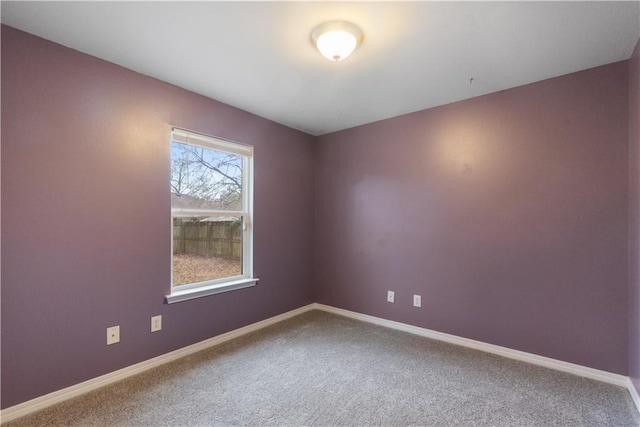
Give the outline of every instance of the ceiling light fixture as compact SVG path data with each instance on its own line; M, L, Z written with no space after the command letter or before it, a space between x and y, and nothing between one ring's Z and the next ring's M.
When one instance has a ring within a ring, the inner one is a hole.
M355 25L345 21L331 21L319 25L315 27L311 34L311 40L323 56L332 61L341 61L348 57L363 40L363 32Z

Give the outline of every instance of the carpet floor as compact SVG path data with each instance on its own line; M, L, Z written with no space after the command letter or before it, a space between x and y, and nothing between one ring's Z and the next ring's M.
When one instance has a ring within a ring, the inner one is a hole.
M640 418L627 391L623 388L365 323L319 311L312 311L272 326L189 356L5 424L5 427L66 425L83 426L264 426L268 425L289 426L413 425L436 426L639 426Z

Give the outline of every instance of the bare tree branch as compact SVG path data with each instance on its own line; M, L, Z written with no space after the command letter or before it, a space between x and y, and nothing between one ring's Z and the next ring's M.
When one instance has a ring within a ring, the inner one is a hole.
M188 196L194 204L226 209L241 209L242 175L242 157L221 152L174 142L171 148L172 157L171 172L171 192L177 195Z

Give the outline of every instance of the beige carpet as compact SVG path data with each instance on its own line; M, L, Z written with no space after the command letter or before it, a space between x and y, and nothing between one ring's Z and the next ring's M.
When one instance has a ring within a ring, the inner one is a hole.
M6 427L68 425L93 426L215 426L234 425L323 426L348 425L503 426L637 426L640 420L626 389L380 327L317 311L313 311L235 340L182 359L7 424Z

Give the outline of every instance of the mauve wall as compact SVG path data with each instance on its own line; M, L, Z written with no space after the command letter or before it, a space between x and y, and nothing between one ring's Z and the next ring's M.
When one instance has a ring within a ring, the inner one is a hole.
M228 106L5 26L2 26L2 408L7 407L310 303L311 293L313 214L313 137ZM172 124L253 145L255 149L255 198L254 269L261 282L255 287L164 306L163 297L169 290L170 260L169 136ZM106 347L106 327L120 324L121 343ZM163 315L163 331L150 334L150 316Z
M629 280L629 374L636 388L640 393L640 41L638 41L629 63L629 150Z
M627 338L628 108L628 65L625 61L319 137L316 152L315 298L318 302L620 374L627 374ZM412 294L422 294L422 308L411 307ZM385 302L386 290L395 290L395 304Z

